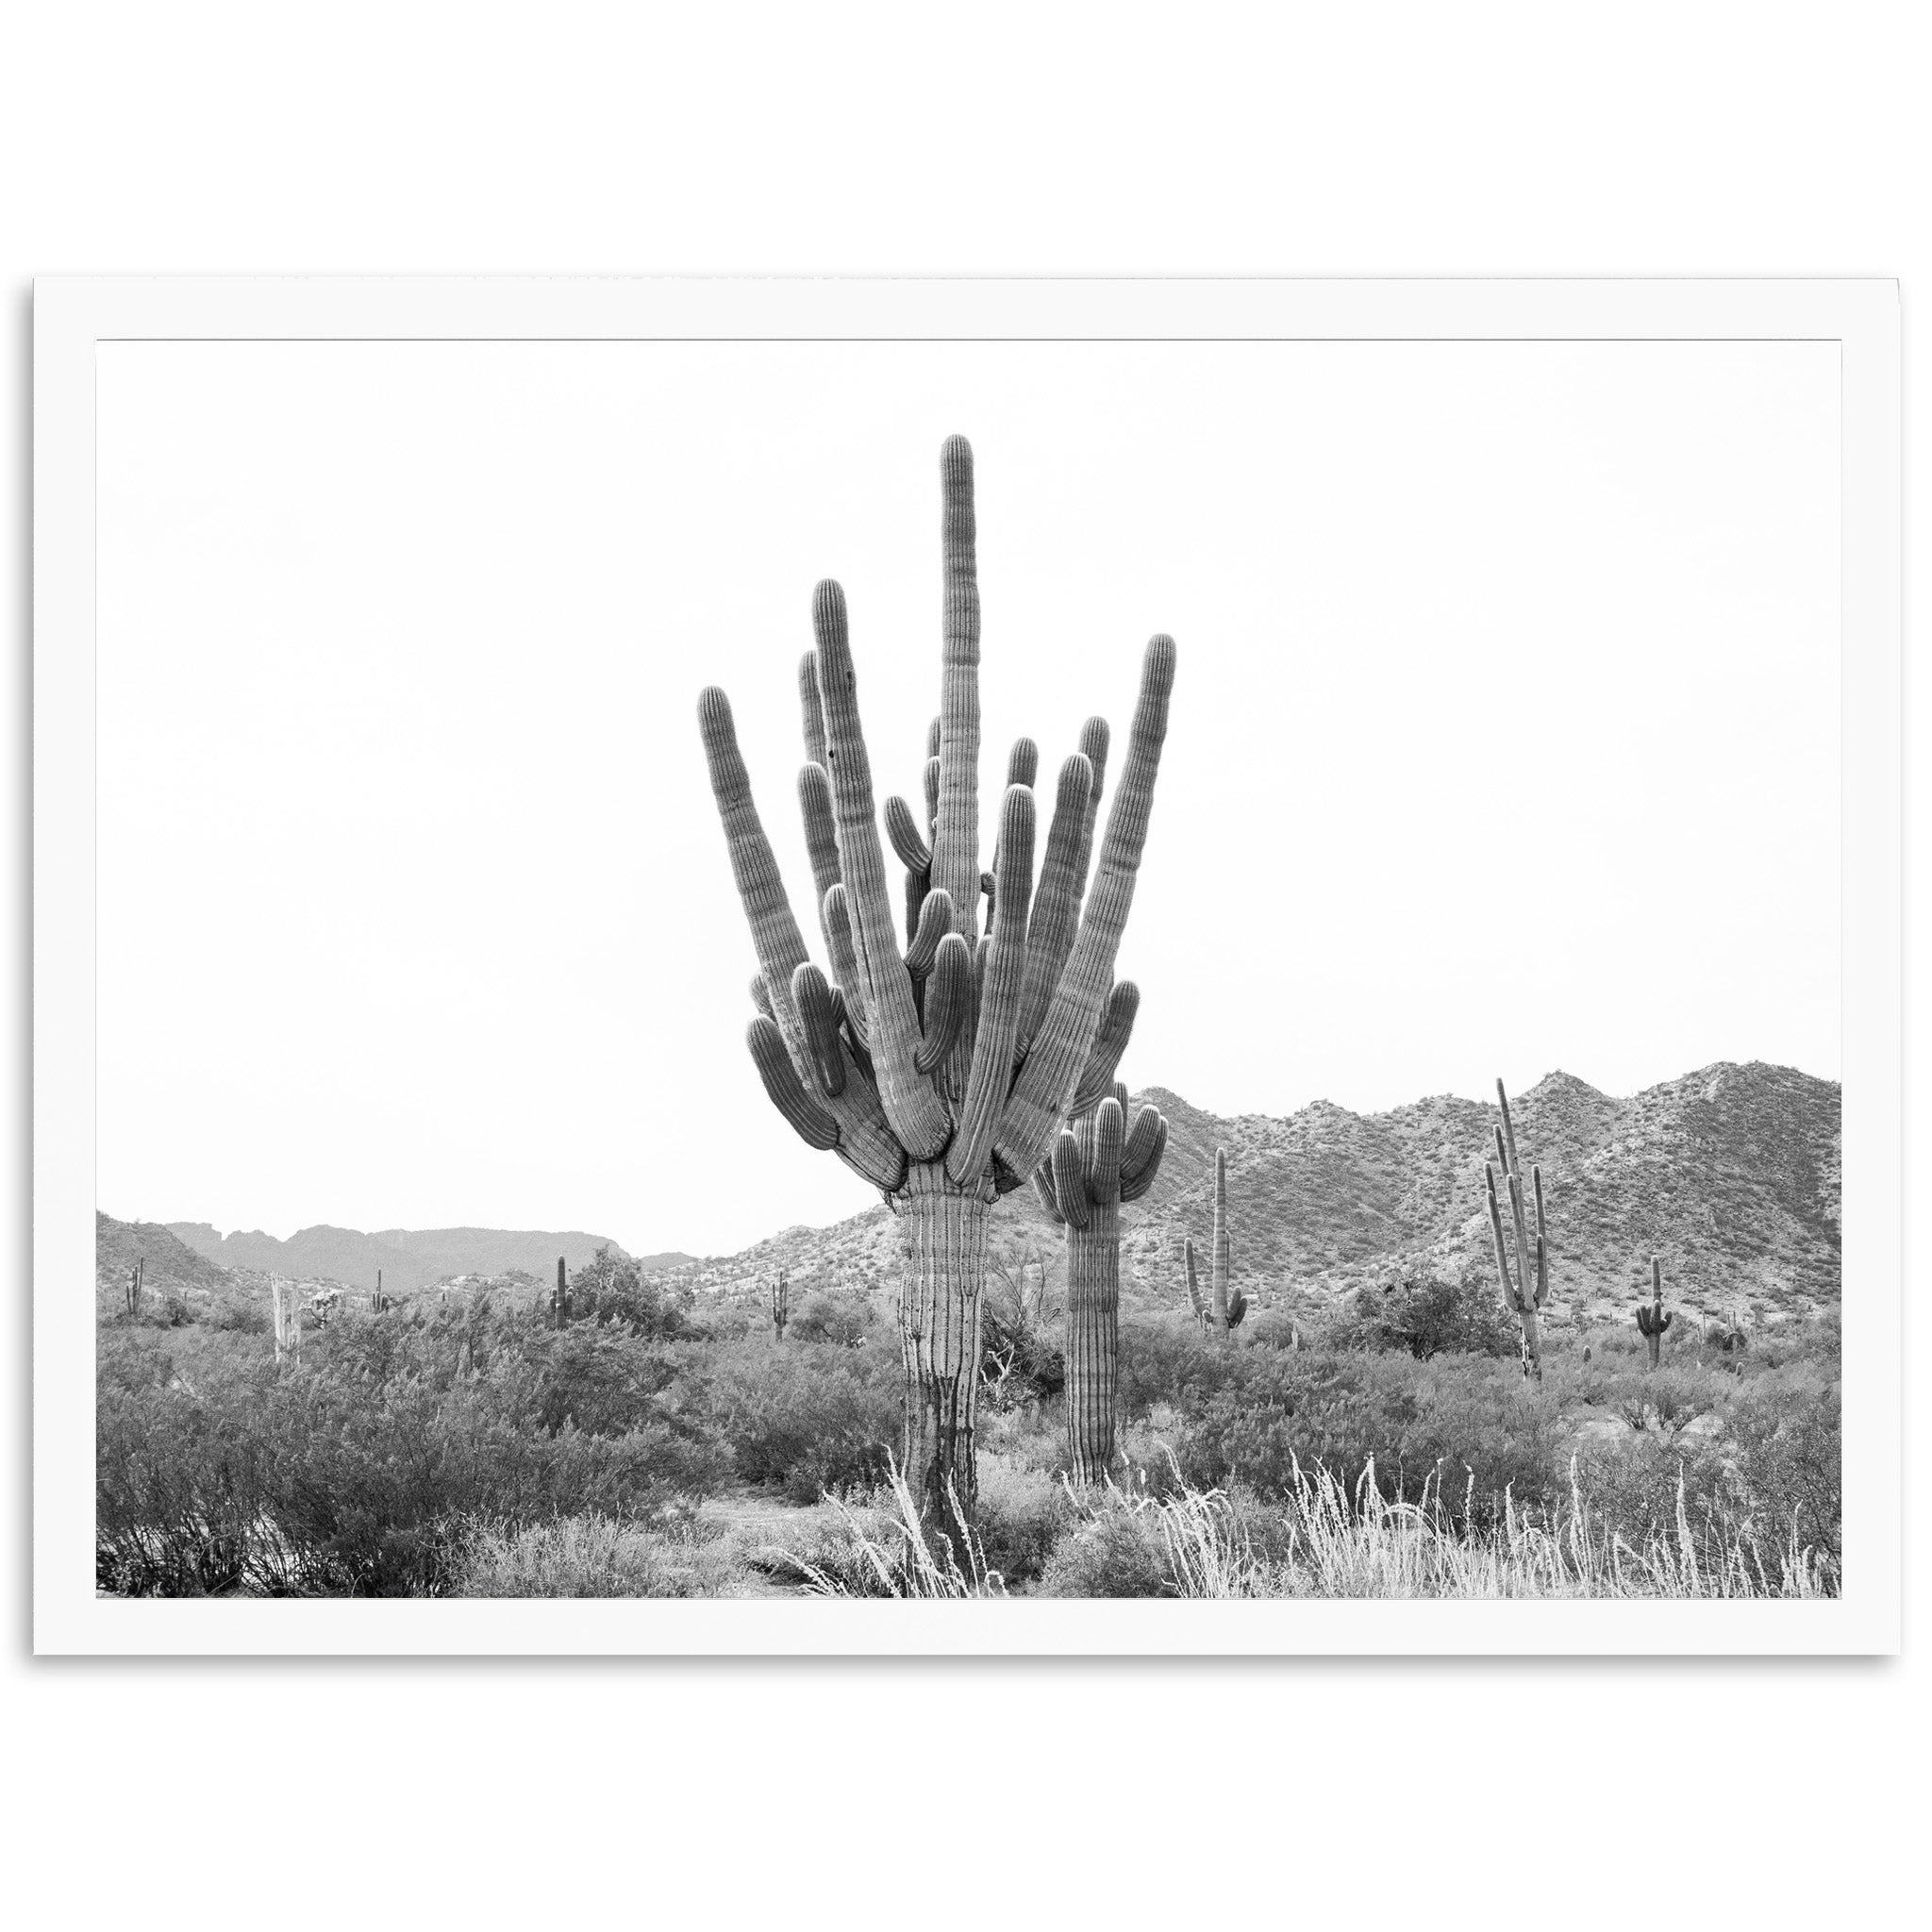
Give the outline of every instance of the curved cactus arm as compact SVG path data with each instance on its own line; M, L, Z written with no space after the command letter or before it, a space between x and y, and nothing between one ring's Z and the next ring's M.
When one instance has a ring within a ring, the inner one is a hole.
M905 966L916 980L930 974L941 940L954 929L953 910L949 895L941 889L926 893L922 904L918 924L905 957Z
M753 1003L758 1011L768 1019L774 1019L774 1013L761 971L753 974L750 983L750 991Z
M1015 784L1003 797L998 840L1005 864L993 919L970 1072L957 1132L947 1155L946 1173L956 1185L965 1185L983 1169L992 1149L994 1134L1009 1089L1024 971L1035 825L1034 797L1029 789ZM1027 1173L1038 1161L1021 1164L1008 1159L1008 1167Z
M848 896L841 882L828 891L823 903L822 919L832 966L833 980L844 996L848 1023L860 1045L868 1044L870 1036L855 944L851 927Z
M927 816L926 821L928 841L936 837L940 790L941 759L935 755L928 757L924 766L924 780Z
M758 1015L747 1025L747 1043L770 1100L808 1146L823 1152L839 1146L840 1131L835 1118L807 1092L791 1063L776 1023Z
M1226 1326L1231 1330L1240 1326L1251 1306L1242 1291L1237 1288L1228 1300Z
M1073 947L1077 927L1084 870L1082 848L1087 833L1094 780L1091 763L1077 752L1065 760L1058 774L1054 809L1031 919L1020 1024L1020 1049L1024 1052L1040 1026Z
M900 958L887 900L884 863L875 817L869 762L859 719L843 591L828 578L814 591L813 612L822 701L825 717L842 880L849 905L869 1040L886 1119L911 1158L931 1160L944 1149L951 1134L951 1122L941 1097L912 1065L921 1033L910 980Z
M1487 1203L1491 1225L1495 1256L1505 1305L1513 1312L1521 1314L1522 1304L1511 1279L1495 1181L1495 1169L1492 1163L1485 1161Z
M1091 1109L1113 1086L1116 1070L1129 1043L1140 1001L1140 991L1135 982L1123 980L1111 989L1091 1055L1076 1085L1070 1110L1074 1116Z
M930 873L933 856L926 841L920 834L909 807L902 797L895 794L887 799L884 813L887 833L895 854L909 873Z
M966 942L957 932L947 931L936 948L933 971L926 990L924 1036L913 1058L916 1070L928 1075L943 1062L958 1037L972 1000L972 958ZM927 901L945 903L948 895L934 892Z
M1110 813L1098 870L1069 959L1000 1124L996 1145L1010 1166L1026 1172L1045 1150L1092 1044L1130 908L1147 830L1174 678L1175 654L1173 639L1158 633L1147 646L1124 775Z
M1033 1171L1032 1181L1036 1195L1041 1207L1055 1224L1064 1224L1065 1218L1058 1205L1053 1181L1051 1162L1045 1161Z
M1666 1311L1662 1314L1658 1331L1660 1334L1668 1330L1674 1318L1674 1311Z
M1068 1224L1077 1229L1085 1229L1090 1224L1091 1216L1079 1145L1073 1132L1062 1130L1055 1141L1050 1157L1054 1195L1060 1214Z
M917 936L919 919L929 891L930 876L928 872L908 871L904 874L904 897L906 943L909 949Z
M803 1028L811 1066L821 1094L830 1101L841 1096L845 1084L845 1063L833 992L821 969L813 962L804 962L793 973L791 991Z
M1126 1134L1124 1115L1119 1102L1110 1095L1100 1103L1093 1115L1092 1149L1089 1170L1089 1193L1095 1202L1117 1201L1120 1195L1123 1156Z
M819 690L816 652L808 650L801 656L797 673L806 760L824 769L828 769L827 746L824 721Z
M951 893L962 935L975 937L978 880L977 771L980 746L979 662L980 610L976 574L976 532L973 451L965 438L953 435L943 444L941 457L941 491L942 648L940 757L940 791L932 881Z
M1144 1193L1156 1175L1166 1146L1168 1127L1163 1116L1152 1106L1143 1106L1133 1113L1122 1159L1122 1192L1124 1202Z

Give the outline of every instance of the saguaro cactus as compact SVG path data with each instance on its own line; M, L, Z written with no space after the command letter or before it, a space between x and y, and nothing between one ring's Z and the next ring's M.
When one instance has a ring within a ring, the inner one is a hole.
M391 1305L383 1291L383 1271L378 1267L375 1286L372 1300L372 1313L379 1314Z
M1541 1370L1538 1312L1547 1301L1549 1289L1546 1232L1540 1166L1530 1168L1536 1224L1533 1253L1527 1230L1522 1172L1518 1159L1507 1094L1500 1077L1496 1084L1503 1122L1494 1129L1495 1162L1485 1162L1487 1201L1503 1298L1519 1322L1522 1366L1524 1376L1541 1383ZM1512 1276L1499 1205L1496 1166L1503 1170L1510 1205L1516 1271Z
M1147 646L1129 750L1090 891L1086 882L1108 735L1096 719L1057 775L1055 811L1035 881L1036 809L1029 763L1017 758L999 808L994 874L979 870L979 622L972 449L956 436L941 450L942 697L925 764L928 841L904 800L887 801L887 827L907 873L908 940L902 952L890 899L841 587L822 581L811 600L815 644L798 673L807 758L797 785L829 972L809 959L755 805L725 693L707 689L697 708L709 775L758 962L748 1043L768 1096L809 1146L831 1150L885 1194L903 1221L908 1260L900 1311L906 1378L905 1471L926 1516L971 1515L976 1495L974 1430L988 1214L994 1199L1034 1173L1086 1085L1107 1092L1131 1024L1134 990L1111 981L1144 844L1174 673L1174 641L1158 634Z
M556 1284L551 1299L552 1326L559 1330L568 1324L570 1309L570 1298L565 1257L559 1257L558 1260Z
M1210 1324L1214 1332L1224 1337L1241 1324L1250 1305L1240 1290L1230 1291L1229 1265L1230 1241L1226 1193L1226 1158L1224 1149L1217 1147L1215 1160L1214 1207L1210 1281Z
M1065 1360L1067 1432L1075 1480L1091 1483L1103 1479L1114 1460L1118 1396L1119 1208L1141 1197L1154 1183L1166 1144L1168 1124L1156 1108L1142 1106L1128 1124L1126 1089L1117 1084L1111 1094L1058 1133L1050 1159L1037 1173L1042 1203L1066 1228L1068 1265Z
M279 1363L286 1356L300 1363L302 1326L298 1284L271 1273L270 1289L273 1307L275 1359Z
M770 1290L770 1307L776 1341L782 1343L789 1312L789 1288L787 1272L781 1267Z
M1651 1258L1653 1297L1650 1305L1639 1304L1636 1314L1637 1327L1646 1341L1650 1366L1654 1371L1659 1366L1662 1336L1672 1323L1673 1315L1662 1308L1660 1258L1655 1256Z
M125 1309L130 1319L137 1315L144 1281L144 1256L138 1257L137 1262L130 1270L125 1291Z

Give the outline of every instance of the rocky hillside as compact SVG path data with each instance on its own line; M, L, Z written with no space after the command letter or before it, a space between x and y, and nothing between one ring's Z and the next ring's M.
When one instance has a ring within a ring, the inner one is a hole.
M379 1267L386 1291L405 1294L462 1274L500 1275L519 1271L548 1280L560 1255L574 1271L591 1260L599 1248L608 1244L621 1257L625 1251L605 1238L582 1232L507 1231L469 1228L417 1231L391 1229L373 1234L325 1225L304 1228L284 1241L258 1231L223 1234L208 1224L169 1223L167 1232L202 1257L226 1269L278 1273L300 1279L332 1281L353 1289L374 1290ZM646 1257L653 1268L676 1268L690 1261L683 1254Z
M214 1290L229 1283L229 1272L183 1242L168 1227L156 1224L126 1224L96 1211L96 1286L119 1293L137 1260L145 1260L144 1287L156 1292Z
M1620 1100L1557 1072L1512 1101L1522 1158L1541 1164L1550 1224L1555 1307L1577 1317L1629 1304L1647 1281L1650 1254L1661 1256L1672 1304L1718 1314L1742 1304L1761 1317L1801 1313L1836 1302L1840 1289L1840 1088L1785 1068L1723 1063ZM1228 1149L1232 1264L1237 1279L1261 1303L1322 1305L1358 1288L1424 1275L1491 1280L1494 1269L1481 1179L1496 1109L1449 1095L1366 1117L1320 1102L1288 1117L1216 1118L1158 1087L1145 1093L1170 1119L1170 1144L1157 1186L1123 1214L1123 1291L1130 1303L1181 1302L1181 1241L1191 1237L1204 1257L1210 1230L1213 1150ZM784 1265L797 1282L891 1290L899 1267L895 1226L884 1205L827 1229L791 1228L739 1255L676 1270L694 1286L712 1291L752 1287ZM1029 1254L1051 1261L1059 1238L1024 1190L998 1210L996 1252L1009 1266Z

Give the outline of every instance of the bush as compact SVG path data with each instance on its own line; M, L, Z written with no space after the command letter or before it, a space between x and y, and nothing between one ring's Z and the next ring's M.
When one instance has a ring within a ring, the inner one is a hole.
M1080 1511L1064 1483L1054 1474L1000 1455L987 1455L980 1457L978 1527L987 1565L999 1573L1008 1587L1036 1580L1041 1574L1060 1535Z
M461 1535L461 1555L447 1593L456 1596L507 1598L678 1598L736 1596L747 1593L745 1572L722 1538L702 1536L689 1524L659 1532L597 1514L560 1518L518 1528L480 1522L467 1525Z
M1047 1596L1091 1598L1146 1598L1174 1594L1167 1547L1157 1514L1115 1493L1062 1533L1044 1566L1039 1591Z
M1426 1279L1402 1282L1397 1289L1358 1289L1346 1314L1331 1327L1326 1338L1331 1346L1407 1353L1420 1362L1449 1352L1516 1357L1520 1349L1519 1324L1502 1307L1497 1291L1473 1283L1454 1283Z
M749 1482L778 1487L792 1502L812 1503L822 1494L873 1486L883 1480L900 1438L902 1395L899 1359L879 1349L854 1350L837 1355L751 1343L722 1350L705 1371L704 1401L708 1428L730 1449L739 1475Z
M869 1307L863 1299L820 1292L813 1294L787 1325L787 1339L852 1348L867 1338L872 1325Z

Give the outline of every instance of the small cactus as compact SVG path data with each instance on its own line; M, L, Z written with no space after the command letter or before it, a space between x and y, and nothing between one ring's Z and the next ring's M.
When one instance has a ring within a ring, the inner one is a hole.
M559 1256L557 1268L557 1283L551 1298L551 1309L554 1327L561 1331L569 1322L570 1297L565 1257Z
M776 1342L782 1343L789 1314L789 1287L787 1270L780 1268L770 1291L770 1307Z
M1651 1261L1653 1299L1649 1305L1639 1304L1636 1314L1637 1327L1647 1342L1650 1367L1654 1370L1659 1366L1662 1336L1672 1324L1673 1315L1663 1309L1659 1257L1653 1257Z

